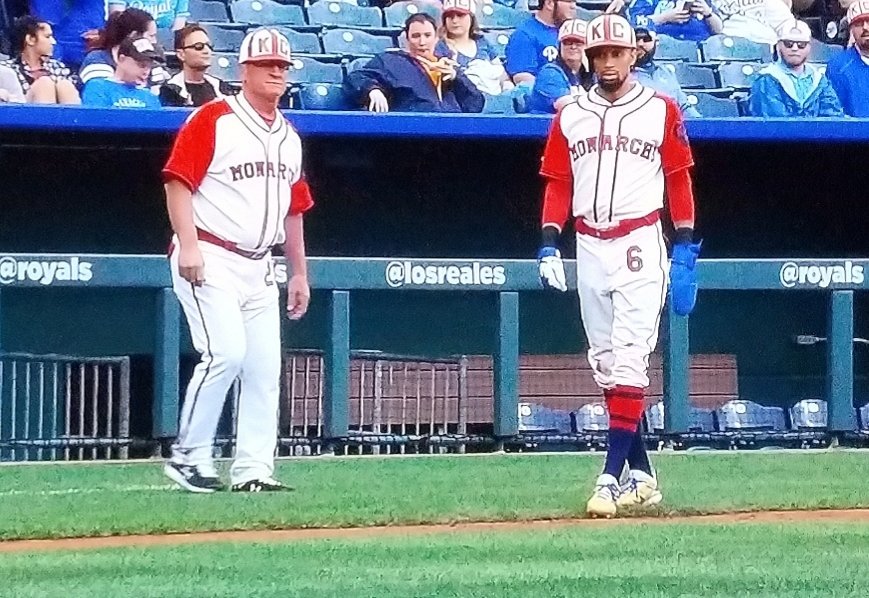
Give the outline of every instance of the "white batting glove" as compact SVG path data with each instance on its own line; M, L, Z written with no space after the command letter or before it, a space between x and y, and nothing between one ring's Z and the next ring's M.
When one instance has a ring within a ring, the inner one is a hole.
M541 281L545 289L548 288L556 289L563 292L567 291L566 277L563 263L560 252L556 247L544 246L538 251L538 269Z

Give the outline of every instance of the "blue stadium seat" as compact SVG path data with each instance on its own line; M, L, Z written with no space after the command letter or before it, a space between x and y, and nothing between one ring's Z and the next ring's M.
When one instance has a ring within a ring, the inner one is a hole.
M680 85L684 89L712 89L718 87L718 83L714 71L710 68L699 66L691 65L681 62L671 62L669 63L662 63L664 68L668 69L675 74Z
M221 0L189 0L190 22L228 22L229 17L225 3Z
M434 17L437 22L440 23L442 14L442 6L440 2L427 1L423 0L404 0L392 4L384 9L386 26L396 28L403 28L406 19L413 14L420 13L426 13Z
M305 25L304 11L300 5L284 5L268 0L237 0L229 6L234 22L256 25Z
M659 60L677 60L691 62L695 62L699 60L699 49L696 42L687 40L679 40L662 34L658 39L655 57Z
M865 404L867 405L862 406L859 410L860 429L865 431L869 431L869 403Z
M844 51L844 47L836 44L827 44L815 39L811 39L810 52L808 61L818 63L827 63L838 54Z
M602 10L594 10L586 8L581 6L577 6L576 11L576 18L589 22L594 18L602 14Z
M791 428L794 430L819 429L825 429L827 426L827 402L819 399L806 399L798 402L790 408L790 414Z
M717 410L718 423L721 431L739 431L743 430L754 431L785 431L785 426L784 410L777 407L766 407L754 402L745 400L731 400Z
M688 103L696 107L702 117L721 118L733 118L741 116L739 106L736 100L728 98L720 98L708 93L703 93L699 91L687 92Z
M583 406L573 413L575 420L575 431L578 433L601 432L607 431L609 426L609 419L607 411L603 403L592 403Z
M203 26L206 30L216 52L238 52L246 32L242 29L236 28L223 27L216 25L205 24Z
M303 86L298 93L299 107L304 110L350 110L355 108L350 102L340 84L331 84L317 83Z
M485 4L478 10L477 17L480 28L485 29L513 29L531 16L529 12L516 10L499 4Z
M496 31L488 31L483 33L483 36L495 50L498 56L502 58L505 57L505 49L513 30L498 30Z
M716 35L710 37L701 43L701 49L705 61L750 61L769 62L772 58L772 52L770 47L764 44L760 44L747 39L722 35Z
M215 53L208 73L213 76L228 82L236 82L240 81L240 75L239 71L238 58L235 53Z
M483 111L484 113L499 114L516 114L512 95L508 93L497 95L498 96L486 95Z
M322 37L324 51L328 53L349 56L371 55L380 53L394 47L393 39L388 36L375 36L360 30L344 29L333 29L325 32Z
M531 403L519 403L519 419L518 430L521 432L546 432L571 433L571 418L569 412L550 408L544 406Z
M302 54L323 54L320 38L316 33L302 32L289 28L277 27L288 39L293 54L299 53Z
M738 62L733 62L720 65L718 71L722 87L728 87L736 89L749 89L758 76L760 71L765 65L756 63Z
M169 55L174 49L174 31L170 29L157 29L157 42ZM167 55L167 59L171 58Z
M511 8L515 8L517 3L517 0L493 0L493 2Z
M715 413L711 410L691 407L689 414L688 432L710 433L715 431ZM646 409L645 413L647 425L647 430L652 433L661 433L665 428L665 413L663 401L659 401Z
M331 64L318 61L312 58L302 57L294 57L293 64L288 74L288 82L292 84L325 83L342 83L344 74L341 65L337 64Z
M360 7L345 3L326 0L319 0L308 8L309 23L329 27L383 28L383 17L379 8L373 7Z

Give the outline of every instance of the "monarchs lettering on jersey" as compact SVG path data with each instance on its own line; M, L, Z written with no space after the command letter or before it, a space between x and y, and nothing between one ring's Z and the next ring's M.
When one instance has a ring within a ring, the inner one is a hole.
M659 148L656 143L633 137L621 136L614 136L605 134L598 137L590 137L579 140L569 146L571 160L575 161L591 153L602 153L610 151L625 152L639 156L650 161L654 161L659 153Z
M258 162L249 162L229 167L233 182L254 178L261 178L267 176L271 178L278 177L283 180L288 180L288 167L284 164L272 162L256 161Z

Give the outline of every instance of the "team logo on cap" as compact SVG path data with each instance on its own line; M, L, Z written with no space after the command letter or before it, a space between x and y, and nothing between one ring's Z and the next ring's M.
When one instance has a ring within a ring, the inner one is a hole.
M583 42L586 42L587 29L588 23L580 19L571 19L564 22L560 27L558 37L559 41L567 39L577 39Z
M850 5L846 15L846 19L849 23L853 23L856 20L864 20L869 17L869 0L857 0Z
M628 21L619 15L609 14L603 14L593 19L587 26L586 49L609 46L631 48L636 48L636 41L633 29Z
M472 15L476 13L476 3L472 0L443 0L443 13L446 14L451 12L463 14L470 14Z
M292 63L289 39L276 29L259 29L247 34L242 43L238 63L243 64L249 62L272 60L277 60Z

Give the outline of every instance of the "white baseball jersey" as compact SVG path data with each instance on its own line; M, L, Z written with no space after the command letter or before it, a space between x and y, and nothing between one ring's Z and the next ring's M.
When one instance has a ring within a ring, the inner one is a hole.
M583 219L592 228L606 228L622 220L643 217L663 208L664 176L694 165L679 106L673 100L637 83L626 95L612 104L598 94L596 86L563 109L555 118L542 160L541 174L551 178L573 181L572 216Z
M208 103L195 111L179 131L170 157L163 171L164 179L176 179L191 188L195 226L250 252L265 251L284 240L284 221L287 213L302 214L313 205L306 184L297 185L302 179L302 150L299 135L280 113L269 127L241 94Z

